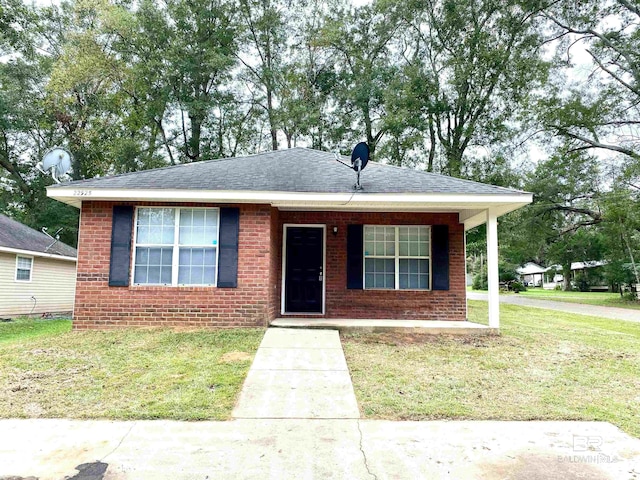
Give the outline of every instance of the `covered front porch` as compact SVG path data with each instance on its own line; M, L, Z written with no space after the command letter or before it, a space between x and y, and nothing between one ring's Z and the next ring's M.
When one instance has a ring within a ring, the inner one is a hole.
M400 330L431 334L466 334L482 335L499 333L499 303L497 217L512 209L512 205L480 205L486 208L474 209L456 202L448 205L444 200L409 205L387 204L374 209L356 196L357 201L325 210L326 205L313 210L311 206L273 205L271 234L277 236L274 240L278 256L274 261L276 265L276 308L270 326L286 328L326 328L342 330L381 331ZM468 321L466 299L466 230L487 223L487 246L489 297L489 311L488 326ZM427 250L422 253L421 247L404 260L401 243L413 234L422 239ZM380 264L389 265L390 271L379 274ZM379 240L380 233L390 237L383 242ZM382 244L389 250L380 255Z

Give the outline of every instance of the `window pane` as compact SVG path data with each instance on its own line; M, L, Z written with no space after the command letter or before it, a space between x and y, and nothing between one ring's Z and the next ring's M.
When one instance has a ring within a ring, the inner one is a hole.
M429 259L400 259L399 264L399 287L402 289L429 289Z
M218 232L218 214L217 210L210 209L206 210L202 209L182 209L180 215L180 224L179 241L180 245L216 245Z
M365 239L365 256L395 256L395 227L375 226L367 226L364 231Z
M141 284L171 284L171 275L173 247L136 247L136 256L134 270L134 283Z
M20 269L24 269L28 270L31 269L32 259L30 258L22 257L18 257L17 264L17 268Z
M30 280L30 270L17 269L16 279L18 280L22 280L26 281Z
M429 257L429 227L421 226L410 226L408 227L399 227L399 256L402 257L410 256L415 257Z
M216 260L215 248L180 248L179 255L179 260L178 283L183 284L215 284Z
M161 282L160 283L161 275L160 277L161 268L158 266L149 266L148 269L148 278L147 283L152 284L160 284Z
M139 244L150 244L169 245L174 243L174 237L175 209L167 208L157 209L159 208L139 208L137 213L136 242Z
M391 289L395 288L395 259L375 259L369 258L365 260L365 288L380 288Z
M203 227L205 224L205 211L203 210L194 210L193 213L193 226L199 226Z

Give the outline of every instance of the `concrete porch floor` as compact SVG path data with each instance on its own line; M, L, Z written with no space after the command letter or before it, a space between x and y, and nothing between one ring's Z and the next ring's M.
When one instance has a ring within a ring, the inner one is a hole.
M358 332L384 332L411 333L461 335L486 335L499 334L499 329L468 321L438 321L416 320L374 319L341 319L280 317L270 323L271 327L287 328L322 329L333 329L341 331Z

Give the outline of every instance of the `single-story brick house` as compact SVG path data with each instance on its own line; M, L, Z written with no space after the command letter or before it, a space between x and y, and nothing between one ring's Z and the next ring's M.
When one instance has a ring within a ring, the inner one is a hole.
M532 202L530 193L371 162L362 173L362 190L354 190L355 173L336 161L333 153L297 148L241 157L207 161L50 186L47 195L81 209L74 328L108 328L122 326L264 326L277 317L466 320L465 255L465 230L487 222L491 326L498 327L497 217Z

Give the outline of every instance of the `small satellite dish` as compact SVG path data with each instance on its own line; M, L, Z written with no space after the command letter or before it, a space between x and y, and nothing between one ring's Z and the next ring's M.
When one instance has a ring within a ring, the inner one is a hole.
M351 155L351 162L353 167L356 172L363 170L366 166L369 160L370 150L366 142L359 142L354 148Z
M335 155L335 159L340 163L351 168L357 172L357 179L353 189L358 190L362 190L362 187L360 183L360 174L367 164L370 158L370 150L368 144L365 142L360 142L353 148L351 156L351 165L341 161L338 154Z
M72 163L72 154L67 150L60 147L54 147L46 152L41 163L36 166L41 172L46 173L50 172L52 177L56 183L60 183L59 178L64 176L71 169Z

